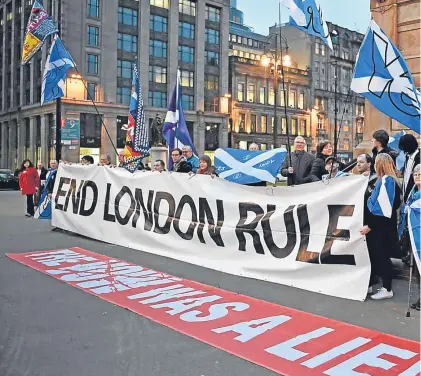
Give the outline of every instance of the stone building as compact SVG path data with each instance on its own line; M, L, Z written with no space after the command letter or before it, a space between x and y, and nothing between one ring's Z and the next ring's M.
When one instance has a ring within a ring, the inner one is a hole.
M65 96L62 101L62 124L71 119L80 125L80 138L63 145L63 158L77 162L82 154L91 154L96 160L101 153L116 154L101 122L102 119L118 149L124 148L125 133L120 127L127 122L133 63L137 59L145 105L146 117L150 124L158 113L163 120L176 79L177 67L181 68L182 84L182 98L186 121L197 149L201 153L205 151L210 153L220 146L228 146L228 116L227 112L228 74L229 0L106 0L44 0L44 6L56 21L60 18L62 39L78 66L78 71L70 72L65 87ZM32 5L32 0L0 0L0 112L0 166L12 168L19 164L26 157L34 161L40 160L45 164L54 155L55 103L50 103L40 106L42 75L50 44L49 40L28 66L20 66L21 50L27 21ZM99 115L89 99L88 92L95 100Z

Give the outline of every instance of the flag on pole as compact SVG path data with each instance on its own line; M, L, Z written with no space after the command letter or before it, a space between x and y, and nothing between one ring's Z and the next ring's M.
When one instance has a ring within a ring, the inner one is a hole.
M321 39L329 48L333 50L333 46L327 24L323 17L323 13L318 0L280 0L280 3L290 9L290 15L289 24L296 27L304 32L317 37Z
M256 183L263 181L274 183L276 182L276 178L280 170L287 153L286 149L282 148L273 149L266 151L252 151L237 149L228 148L224 149L216 149L214 161L216 172L220 178L232 182L242 185Z
M48 195L48 188L47 188L51 180L54 179L58 171L54 169L50 169L45 184L44 189L41 195L37 209L35 212L34 217L36 219L51 219L52 217L51 199Z
M41 4L36 0L35 0L28 20L26 32L23 46L21 62L23 66L30 61L34 55L42 46L47 37L52 34L58 33L58 28Z
M421 96L415 85L413 78L405 61L402 55L395 45L389 40L383 30L372 20L358 54L354 72L354 76L351 85L351 89L355 92L365 97L380 111L416 132L420 134L420 113L421 115L420 102Z
M405 131L402 131L389 138L389 141L388 146L393 149L400 153L399 154L396 159L396 170L401 171L404 166L405 162L405 153L404 151L399 149L399 141L402 136L406 134Z
M177 76L177 81L171 99L165 121L162 133L164 138L166 141L169 149L168 164L168 170L171 170L173 163L170 154L171 150L175 148L181 148L184 146L189 146L192 148L193 154L198 155L190 136L184 117L181 100L181 85L180 72L178 69Z
M139 75L136 63L135 62L133 71L132 88L130 103L125 150L124 148L125 161L122 166L132 173L136 171L141 163L143 158L149 156L149 128L146 124L143 97L140 85Z
M45 103L64 96L64 87L68 69L76 66L71 56L64 46L60 38L56 36L51 47L50 52L45 65L42 84L41 105Z

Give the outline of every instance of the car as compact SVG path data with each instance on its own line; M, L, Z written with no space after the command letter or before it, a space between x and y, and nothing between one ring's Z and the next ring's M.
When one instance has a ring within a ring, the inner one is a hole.
M0 189L20 190L19 183L19 179L12 174L10 170L8 172L5 170L0 170Z

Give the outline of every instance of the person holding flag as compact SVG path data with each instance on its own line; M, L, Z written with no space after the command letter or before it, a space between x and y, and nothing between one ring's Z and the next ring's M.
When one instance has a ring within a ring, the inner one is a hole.
M51 199L54 187L56 175L57 174L58 164L56 160L50 160L50 168L47 175L45 186L40 198L38 207L33 218L38 219L51 219L52 217Z

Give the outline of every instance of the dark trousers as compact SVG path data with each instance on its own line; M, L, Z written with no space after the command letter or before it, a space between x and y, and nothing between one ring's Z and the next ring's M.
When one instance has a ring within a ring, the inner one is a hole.
M31 214L29 215L34 216L35 212L34 208L34 204L33 195L26 195L27 201L27 214Z
M387 242L382 241L381 236L377 236L373 231L366 235L371 265L370 286L376 284L376 277L380 277L383 283L383 287L388 291L392 291L392 280L394 271L392 262L389 255L389 250L390 244L386 244Z

